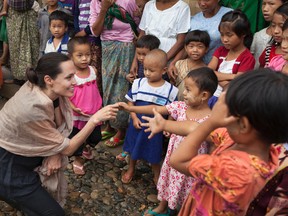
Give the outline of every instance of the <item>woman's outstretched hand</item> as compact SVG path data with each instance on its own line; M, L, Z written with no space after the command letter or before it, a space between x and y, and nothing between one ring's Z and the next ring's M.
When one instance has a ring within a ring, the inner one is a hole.
M91 120L96 124L97 124L103 121L115 119L117 115L118 109L119 111L119 106L117 102L116 104L110 105L108 105L104 107L97 112L92 116L90 120Z
M146 127L148 128L144 130L146 131L144 132L151 132L149 136L148 137L149 139L153 137L156 134L162 131L163 131L166 120L162 117L163 116L159 113L154 109L153 108L154 117L152 118L145 116L144 116L141 118L147 121L147 123L142 123L141 126Z

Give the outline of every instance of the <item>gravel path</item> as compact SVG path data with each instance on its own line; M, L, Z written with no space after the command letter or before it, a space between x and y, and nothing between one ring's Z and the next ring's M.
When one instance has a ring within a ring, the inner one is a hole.
M101 144L99 144L93 152L95 158L87 162L85 166L86 172L85 176L78 176L73 173L72 166L71 164L68 165L65 173L68 180L68 194L67 203L65 206L66 215L73 216L83 215L84 216L112 216L117 215L126 216L136 216L141 215L142 212L149 207L153 207L157 202L157 191L153 181L153 175L150 166L144 162L140 161L137 165L135 176L130 184L122 184L120 178L122 171L128 168L126 162L115 160L115 150L108 149ZM22 216L21 212L15 210L0 200L0 216ZM121 150L120 146L118 151Z

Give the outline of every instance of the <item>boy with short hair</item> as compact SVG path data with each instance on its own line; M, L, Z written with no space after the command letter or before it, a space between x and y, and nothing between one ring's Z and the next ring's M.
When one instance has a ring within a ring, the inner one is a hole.
M37 21L39 29L40 37L40 42L39 55L39 59L44 53L45 48L48 40L51 36L51 32L49 30L49 15L55 11L57 10L65 12L68 16L68 23L72 18L72 13L69 11L63 8L62 7L59 3L58 0L49 0L45 2L47 3L46 4L38 13L38 19Z
M144 76L144 71L143 62L147 53L154 49L155 49L159 48L160 44L160 41L156 36L152 35L144 35L138 39L136 43L136 55L138 67L137 74L133 74L130 72L126 77L127 80L131 83L137 78L143 78Z
M68 54L67 49L67 44L70 38L67 32L68 28L68 18L66 13L62 11L56 11L52 12L49 17L49 28L52 35L52 37L47 41L44 53L57 52L65 54Z

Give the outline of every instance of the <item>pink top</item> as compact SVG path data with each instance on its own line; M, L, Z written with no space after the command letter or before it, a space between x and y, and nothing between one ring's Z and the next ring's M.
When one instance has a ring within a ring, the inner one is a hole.
M98 88L96 81L96 75L94 70L93 67L89 66L90 72L89 76L84 78L81 78L75 74L76 83L77 83L74 88L74 95L70 98L71 102L75 105L76 108L80 108L85 114L92 115L96 113L102 106L102 99L100 94ZM89 119L89 117L82 116L75 112L73 112L74 127L81 129L85 126L86 123Z
M276 71L277 71L281 72L283 68L287 62L282 56L283 55L277 55L273 57L269 63L268 67Z
M196 180L192 187L191 192L186 200L179 213L180 216L209 215L235 215L240 216L245 215L247 209L250 203L256 196L264 186L267 181L275 171L278 165L278 152L272 145L270 149L270 161L267 163L255 156L242 151L232 150L228 148L234 144L233 140L225 138L227 134L226 128L221 128L212 133L211 137L214 142L220 143L219 147L213 151L211 155L198 155L192 159L188 168L190 173Z
M101 34L101 40L106 41L115 41L128 42L132 42L134 37L134 34L131 28L130 24L122 22L116 18L115 17L113 24L113 26L111 30L106 29L105 26ZM137 10L137 6L135 2L135 0L116 0L116 4L117 4L125 9L130 14L137 24L139 23L139 18L135 17L134 18L133 12ZM100 12L101 6L101 2L98 0L92 0L90 6L90 12L89 23L91 27L96 20ZM92 27L91 30L93 32Z

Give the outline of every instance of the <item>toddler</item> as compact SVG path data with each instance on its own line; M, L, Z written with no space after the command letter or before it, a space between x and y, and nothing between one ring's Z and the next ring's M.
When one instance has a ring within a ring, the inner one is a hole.
M177 97L178 89L163 79L162 76L166 73L167 57L166 53L162 50L158 49L154 49L147 54L144 60L144 73L146 77L134 80L132 88L126 96L130 105L141 106L153 104L160 105L167 105L174 101ZM137 160L143 159L151 164L154 175L154 182L157 184L160 172L160 164L162 152L163 136L162 132L158 134L152 139L148 140L148 135L141 126L142 120L142 115L131 112L130 114L131 120L130 120L125 139L123 149L130 154L129 167L127 171L122 176L121 181L124 183L130 183L133 177Z
M85 125L88 121L91 115L95 114L102 106L102 99L99 92L96 81L96 69L89 65L91 58L90 42L86 38L82 37L74 37L69 41L68 46L68 52L71 59L74 63L76 70L75 78L76 82L74 91L74 95L70 98L71 104L73 111L73 116L74 124L72 134L71 132L70 137L72 137L78 133ZM73 169L75 174L81 175L85 175L84 166L84 160L80 157L83 156L87 159L92 159L92 155L90 150L88 148L84 148L84 144L74 153L75 159L73 163ZM87 137L86 143L92 147L95 147L97 143L101 140L101 126L99 125L95 127L95 128L88 138Z
M56 11L52 12L49 17L49 27L52 34L52 37L47 41L44 53L55 52L63 53L64 54L68 54L67 51L67 44L70 38L67 32L68 28L68 19L66 13L62 11Z

